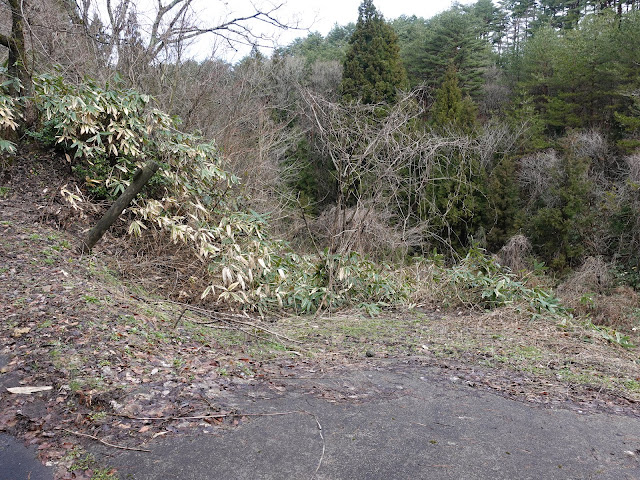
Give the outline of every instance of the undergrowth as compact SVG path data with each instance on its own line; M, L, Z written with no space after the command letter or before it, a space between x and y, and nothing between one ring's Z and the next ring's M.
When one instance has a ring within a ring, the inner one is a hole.
M453 291L462 304L488 309L521 302L534 314L563 312L556 297L541 289L529 287L479 249L474 249L457 265L450 268L439 265L436 259L420 259L409 269L371 261L356 253L335 255L327 251L313 255L299 255L285 242L272 238L269 232L267 216L245 208L246 201L236 186L240 181L225 169L224 160L215 144L196 135L180 132L180 121L152 107L153 99L115 83L104 88L89 80L77 85L66 82L60 76L42 75L35 79L34 102L41 115L41 125L31 133L33 137L63 151L65 159L84 182L84 190L91 198L112 199L122 192L145 161L153 160L161 165L160 172L128 210L129 234L140 236L144 230L168 233L173 242L186 244L203 265L200 273L208 284L201 294L202 299L266 313L276 310L286 310L300 314L357 305L373 316L382 308L409 304L422 287L420 277L407 274L409 270L429 269L433 274L430 280L444 289ZM64 186L61 195L76 209L84 208L83 196ZM0 118L5 126L12 127L11 103L0 103Z
M537 287L529 287L525 281L520 279L507 269L501 266L483 251L473 246L469 251L464 259L451 269L441 270L439 280L459 294L460 301L470 307L478 306L488 309L513 304L523 303L527 305L530 311L536 314L559 314L566 313L566 309L561 305L559 299L547 290Z

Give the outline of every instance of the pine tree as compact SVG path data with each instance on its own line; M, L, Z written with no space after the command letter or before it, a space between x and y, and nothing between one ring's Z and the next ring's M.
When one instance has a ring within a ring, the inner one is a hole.
M496 6L492 0L477 0L477 2L469 7L467 7L467 11L474 16L478 25L479 37L490 42L495 47L500 51L502 46L503 38L505 34L507 18L505 11Z
M581 128L598 125L608 130L614 124L613 111L623 113L628 107L629 101L622 93L637 80L637 63L640 58L640 49L636 46L640 41L640 18L630 14L619 21L614 12L586 16L576 28L561 33L550 27L541 28L525 44L518 71L513 73L521 79L519 84L534 100L535 107L545 122L547 133L562 135L567 128Z
M419 71L420 82L431 89L435 89L442 84L447 69L452 62L456 68L460 81L460 88L466 93L475 98L480 96L484 82L484 73L488 64L490 49L490 41L482 38L483 32L477 17L455 7L432 18L428 23L423 45L418 64L415 68Z
M372 0L364 0L359 7L359 15L355 30L350 40L344 66L341 88L344 101L358 100L369 104L395 101L397 89L406 87L406 74L400 59L397 35L374 6Z

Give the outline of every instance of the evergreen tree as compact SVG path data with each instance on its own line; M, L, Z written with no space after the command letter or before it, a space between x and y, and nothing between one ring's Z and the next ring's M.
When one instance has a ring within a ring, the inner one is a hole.
M318 32L309 33L306 38L298 38L287 46L276 50L276 53L281 56L288 56L304 57L308 66L318 61L335 61L344 62L349 40L355 28L355 23L350 23L345 26L335 25L325 38Z
M488 40L481 38L482 32L478 19L471 14L465 12L459 8L455 7L433 18L428 22L426 34L424 38L422 50L416 70L418 70L420 83L431 89L436 89L442 82L448 67L452 62L458 73L461 89L473 97L479 97L484 81L483 75L489 60L490 49Z
M501 50L507 22L506 15L502 9L495 5L492 0L478 0L476 3L467 8L467 11L474 16L478 25L479 37L489 42L499 51Z
M640 48L635 44L640 43L640 16L629 14L620 21L612 11L585 17L575 29L560 32L550 27L541 28L526 42L518 71L512 73L521 79L520 85L534 99L535 107L545 122L548 133L561 134L568 128L579 128L595 126L609 130L614 126L613 112L626 113L630 106L630 99L622 95L624 91L633 90L637 81L637 65L640 60Z
M359 17L353 34L349 42L349 46L344 63L344 68L341 89L344 101L350 101L359 100L366 103L394 102L397 90L406 86L406 73L400 59L397 35L374 6L372 0L364 0L359 7Z
M615 112L615 118L625 132L624 138L618 141L618 146L624 151L630 153L636 149L640 148L640 90L628 94L633 99L634 103L630 108L630 115Z
M486 231L487 249L492 252L497 252L516 232L522 221L522 211L519 205L519 196L520 192L516 180L516 164L513 158L506 157L497 163L489 175L486 190L487 207L483 214L483 225Z
M527 235L532 241L535 252L539 255L553 268L559 270L578 265L585 255L595 253L588 251L586 239L593 235L593 230L595 213L592 207L593 201L593 183L588 174L589 162L587 158L577 158L572 155L568 154L563 157L561 164L553 172L554 184L551 188L554 195L551 203L541 206L533 216L529 219L527 227Z
M445 75L443 83L436 93L436 99L432 107L431 113L433 124L440 128L445 128L452 127L467 133L472 130L476 119L476 108L469 96L462 98L463 93L459 87L458 75L455 66L451 63Z
M486 208L484 189L486 176L477 159L455 148L447 153L448 161L437 166L434 175L439 180L434 183L427 197L433 199L428 214L437 219L435 223L440 230L437 236L447 239L455 249L460 251L469 246L472 238L477 236L478 229L481 227L482 213ZM458 74L452 62L447 69L443 83L436 93L436 99L431 110L431 118L435 129L443 131L447 134L472 134L476 118L476 108L468 95L464 98L458 83Z
M403 15L391 21L390 24L398 36L400 51L400 56L407 73L408 81L411 86L419 85L421 81L419 66L424 44L427 28L427 22L424 18L415 16L408 17Z

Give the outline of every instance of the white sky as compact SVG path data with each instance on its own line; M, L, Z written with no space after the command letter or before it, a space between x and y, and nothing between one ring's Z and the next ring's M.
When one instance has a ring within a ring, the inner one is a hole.
M359 6L362 0L282 0L286 3L279 11L279 17L292 25L297 21L301 27L307 28L311 31L318 31L325 36L335 24L342 25L357 21ZM374 0L374 4L387 20L393 19L403 15L429 18L451 7L454 2L450 0ZM292 30L272 33L277 36L277 42L278 46L287 45L297 37L306 37L308 31ZM225 3L232 12L235 6L240 6L244 0L231 0ZM235 61L247 54L248 50L242 50L228 59ZM204 10L214 9L219 3L210 0L209 7ZM457 3L468 4L475 3L475 0L462 0ZM277 0L262 2L266 4L272 3L279 4Z
M252 31L274 38L277 46L287 45L299 37L306 37L309 31L318 31L325 36L335 24L344 25L357 20L359 6L362 0L196 0L193 5L194 11L192 19L204 26L221 24L225 19L252 14L257 7L265 11L283 3L275 15L280 20L289 25L297 24L306 30L289 29L284 31L269 27L261 22L255 21L249 25ZM374 0L374 4L387 20L393 19L403 15L429 18L451 7L454 2L450 0ZM153 21L157 10L158 0L132 0L136 7L138 18L144 26L148 27ZM191 48L196 57L208 57L213 49L213 40L200 37ZM238 51L225 53L219 48L215 49L217 56L223 56L227 61L235 62L250 53L250 47L238 46ZM96 0L96 8L106 20L106 0ZM458 3L466 4L475 3L475 0L462 0ZM163 6L169 4L171 0L159 0ZM112 5L117 5L120 1L112 0ZM266 48L263 53L270 53Z
M325 34L337 23L341 25L356 21L358 16L358 10L361 0L288 0L283 10L294 15L299 15L303 22L310 23L316 20L310 29ZM386 19L393 19L403 15L428 18L451 7L453 3L451 0L374 0L374 4ZM467 4L474 3L474 0L466 0L458 3Z

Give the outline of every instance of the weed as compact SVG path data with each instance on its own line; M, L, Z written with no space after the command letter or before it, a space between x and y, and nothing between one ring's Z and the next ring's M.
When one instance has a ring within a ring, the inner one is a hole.
M514 353L519 356L526 359L536 360L542 357L542 351L536 347L532 346L519 346L515 348Z
M181 369L184 365L184 360L180 358L175 358L173 361L173 367L177 369Z
M589 292L582 295L579 300L580 305L581 305L589 309L593 309L595 305L594 296L596 295L592 292Z
M167 343L168 342L170 337L165 332L159 331L153 331L151 334L154 338L156 340L163 343Z
M30 241L31 240L40 240L42 238L39 234L35 233L34 233L29 236Z
M26 306L27 302L27 301L25 298L21 297L14 300L13 305L13 306L21 308L22 307Z
M71 245L67 240L63 240L58 243L58 244L51 247L54 250L59 252L60 251L63 249L71 250Z
M73 392L77 392L81 390L83 385L81 381L79 380L73 379L75 380L70 380L69 385L70 390Z
M582 370L579 372L574 371L570 368L565 368L559 369L556 375L558 379L561 379L570 382L589 385L603 385L608 388L612 387L611 381L597 372Z
M92 475L91 480L118 480L118 476L113 469L94 469Z
M85 302L88 304L98 304L101 302L100 299L94 296L90 295L86 295L83 297Z
M38 325L38 328L43 329L51 327L53 325L53 321L50 319L49 319L42 322Z
M269 342L265 344L267 345L266 346L272 350L279 351L286 351L287 349L288 348L284 345L279 343L273 342Z
M610 329L599 327L597 327L596 330L601 331L600 332L604 339L610 342L618 344L626 348L635 348L635 345L631 343L629 335L623 334L619 331L614 329Z
M458 301L471 308L480 306L487 309L523 302L528 306L533 315L548 314L559 315L566 314L566 309L560 303L559 299L543 289L536 287L530 288L526 284L496 262L481 249L473 247L459 264L449 269L444 268L437 271L435 280L441 283L443 293L454 290ZM443 303L448 302L446 297Z
M88 470L95 462L95 458L92 454L85 452L82 448L78 447L74 447L63 459L69 460L73 460L73 462L69 469L71 471Z
M5 186L1 187L0 188L0 198L4 198L8 197L10 190L10 188Z
M119 315L119 319L123 321L125 323L130 325L134 325L138 323L133 315Z
M624 384L625 388L633 392L640 392L640 381L638 380L628 380L624 382Z
M364 302L357 306L361 309L372 318L378 316L381 312L381 306L385 306L388 304L376 303L366 303Z
M107 419L107 414L104 412L92 412L89 416L90 419L95 422L101 422Z
M91 469L93 472L90 480L118 480L118 477L113 469L105 468L97 468L97 462L95 458L92 454L85 451L80 447L75 447L62 459L73 461L69 469L71 472L80 471L85 471Z

